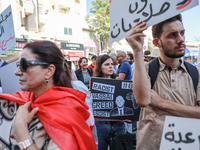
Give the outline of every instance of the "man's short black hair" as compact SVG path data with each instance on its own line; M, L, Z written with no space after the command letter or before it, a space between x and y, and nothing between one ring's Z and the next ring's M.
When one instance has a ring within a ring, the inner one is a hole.
M133 61L133 54L131 53L126 54L129 55L131 61L132 59Z
M144 53L144 57L146 55L150 55L151 53L151 51L149 50L145 50Z
M93 55L91 59L93 60L94 58L96 61L97 56L95 55Z
M164 21L152 26L152 34L153 38L158 38L159 39L160 38L162 33L163 33L163 29L162 28L164 24L178 20L182 23L182 15L180 14L178 15L177 15Z

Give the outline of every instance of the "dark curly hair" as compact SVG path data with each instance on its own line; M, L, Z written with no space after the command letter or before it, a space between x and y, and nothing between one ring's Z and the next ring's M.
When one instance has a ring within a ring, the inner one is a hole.
M96 61L95 68L95 72L94 76L97 77L103 77L103 73L101 69L102 64L108 59L111 58L112 59L110 56L105 54L105 55L98 56ZM111 78L115 79L117 75L118 74L114 74L114 72L111 76Z
M182 15L180 14L178 15L177 15L164 21L152 26L152 34L153 38L157 38L160 39L161 35L163 32L163 28L162 28L164 24L175 21L177 21L177 20L181 22L182 24Z

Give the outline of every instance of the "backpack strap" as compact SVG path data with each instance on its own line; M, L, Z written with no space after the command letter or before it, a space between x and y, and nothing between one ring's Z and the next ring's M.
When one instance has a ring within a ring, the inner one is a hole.
M151 79L151 89L152 89L156 80L159 70L159 61L157 57L156 59L152 60L149 64L149 75ZM184 60L184 65L185 65L188 72L192 79L195 92L196 93L198 81L199 81L199 73L196 67L185 61Z
M196 67L185 61L184 62L184 66L185 64L186 68L192 79L195 92L196 93L198 81L199 81L199 73Z
M151 79L151 89L152 89L156 80L159 70L159 63L158 56L156 59L152 60L149 64L149 75Z

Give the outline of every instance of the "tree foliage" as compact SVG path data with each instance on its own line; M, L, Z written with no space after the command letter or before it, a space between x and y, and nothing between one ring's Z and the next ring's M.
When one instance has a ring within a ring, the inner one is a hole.
M86 17L86 21L88 22L90 29L94 30L99 35L100 41L102 41L108 39L110 36L110 27L109 25L110 21L109 0L95 0L90 3L94 6L90 9L90 12L94 14L94 16L88 16Z

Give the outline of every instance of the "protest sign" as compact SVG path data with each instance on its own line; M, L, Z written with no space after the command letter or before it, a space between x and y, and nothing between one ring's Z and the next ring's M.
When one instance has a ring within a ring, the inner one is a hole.
M8 93L13 94L19 91L22 91L20 90L19 77L14 74L15 70L17 69L16 62L14 62L12 63L7 65L0 68L0 76L2 88L2 93Z
M200 120L198 119L184 118L180 117L176 117L166 116L165 121L160 148L160 150L190 150L188 149L195 150L199 150L200 148L200 132L199 128L200 124Z
M12 14L11 5L8 7L1 13L0 18L0 54L2 54L9 50L11 48L15 46L16 44L15 34L14 29L13 18Z
M0 149L3 150L9 150L13 149L11 144L11 140L14 140L10 137L11 133L11 129L14 119L14 118L16 111L17 107L16 103L2 99L0 99Z
M137 121L139 117L140 109L140 107L136 104L134 96L132 90L132 81L121 80L109 79L92 77L91 80L91 85L90 87L93 101L92 106L93 110L93 114L96 119L109 120L123 120L127 119Z
M193 7L197 5L198 5L198 0L156 0L124 0L110 0L110 39L111 43L112 43L121 39L125 37L125 36L130 30L137 22L143 20L141 21L146 22L147 26L151 26L158 23L163 21Z

